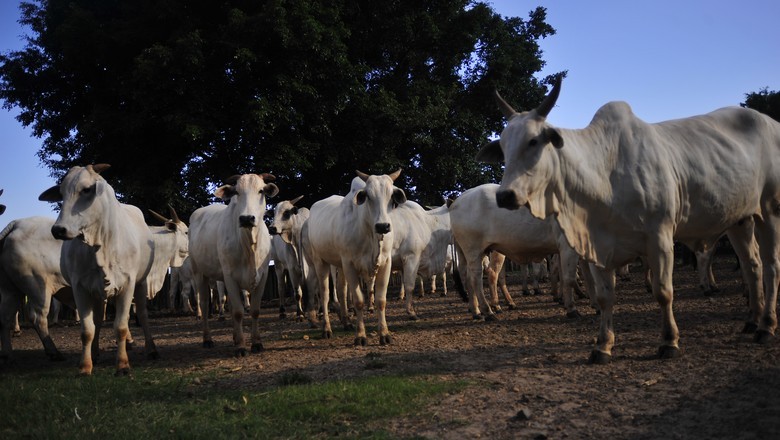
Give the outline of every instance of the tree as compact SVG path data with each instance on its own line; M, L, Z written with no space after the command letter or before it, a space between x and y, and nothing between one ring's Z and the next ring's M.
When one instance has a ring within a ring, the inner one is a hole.
M369 173L385 173L404 167L399 185L412 198L426 204L441 204L441 196L499 178L500 167L479 165L472 159L487 137L501 129L503 121L492 99L493 88L523 109L535 106L545 94L544 83L533 77L544 66L537 41L556 32L545 21L545 8L532 10L527 20L500 17L487 4L465 0L316 1L184 0L155 1L85 0L41 0L21 5L21 22L31 28L25 49L0 55L0 95L6 108L20 107L19 120L44 141L38 157L59 177L73 165L102 162L113 164L108 178L124 202L159 210L168 202L185 214L211 201L210 192L228 176L246 172L270 172L277 175L282 199L303 195L308 204L333 193L345 193L356 168Z
M769 91L767 86L756 92L749 93L745 95L746 98L745 102L740 104L740 106L750 108L761 112L771 117L775 120L780 122L780 92L776 91Z

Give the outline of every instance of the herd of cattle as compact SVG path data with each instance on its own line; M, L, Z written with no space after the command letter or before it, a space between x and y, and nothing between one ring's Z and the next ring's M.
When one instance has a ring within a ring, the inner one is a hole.
M531 111L517 112L496 93L497 103L509 122L499 137L476 155L481 162L505 162L503 181L470 189L444 206L428 210L407 199L403 190L393 185L402 170L386 175L368 175L358 171L348 194L317 201L308 209L296 206L302 197L277 203L271 227L263 222L268 199L279 193L271 174L247 174L230 177L214 194L226 202L197 209L191 216L189 229L171 208L170 218L153 213L166 226L148 227L139 208L119 203L111 186L100 175L109 165L74 166L58 184L40 194L41 201L62 202L58 218L31 217L12 221L0 234L0 339L3 358L11 355L10 333L19 304L27 298L29 316L50 358L62 358L48 333L47 315L53 296L76 307L80 318L82 350L79 372L90 375L105 303L110 298L116 306L117 375L130 372L126 345L131 339L127 321L133 302L144 333L146 355L157 356L148 324L146 302L161 289L167 272L193 286L201 304L207 304L216 282L227 292L233 321L233 341L239 356L247 354L243 331L244 292L249 292L250 351L262 351L259 325L261 299L272 259L281 290L288 279L295 293L298 313L314 323L321 309L323 338L332 337L328 303L334 297L342 326L355 331L355 345L367 345L364 316L371 303L377 312L379 344L392 343L385 316L390 272L400 270L408 318L416 319L412 293L418 276L428 279L443 273L453 256L469 292L469 309L476 316L492 320L499 301L494 285L489 299L482 286L485 255L492 252L523 263L556 254L561 296L568 316L578 316L572 298L580 262L591 300L600 313L599 336L588 362L609 363L614 339L615 271L640 256L648 264L651 288L663 312L660 357L679 356L679 334L672 310L673 245L677 240L706 257L716 241L726 233L736 251L749 292L750 314L744 330L754 332L756 342L767 342L777 328L776 306L780 268L780 123L750 109L727 108L696 117L653 124L641 122L624 102L603 105L586 129L562 130L545 122L560 93L560 77L542 104ZM213 347L208 315L203 313L203 347ZM301 301L305 291L320 301ZM347 306L354 308L355 322L351 321Z

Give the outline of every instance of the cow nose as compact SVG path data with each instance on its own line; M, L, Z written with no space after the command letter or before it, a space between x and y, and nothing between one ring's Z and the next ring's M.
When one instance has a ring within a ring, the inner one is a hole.
M514 191L508 190L504 190L496 192L496 200L498 207L513 210L517 210L520 206Z
M270 235L276 235L278 233L276 227L272 225L268 229Z
M246 228L250 228L255 226L255 216L251 215L241 215L243 216L239 216L239 221L240 227Z
M53 225L51 229L51 232L54 238L59 240L63 240L67 239L67 231L65 227L57 225Z
M389 233L391 229L391 225L388 223L376 223L375 225L375 229L377 233L381 234L385 234Z

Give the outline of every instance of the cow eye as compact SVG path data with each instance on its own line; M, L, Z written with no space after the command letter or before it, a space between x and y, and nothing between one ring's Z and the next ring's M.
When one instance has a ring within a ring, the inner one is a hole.
M94 186L90 186L82 189L81 192L82 195L90 195L94 190Z
M292 213L291 210L287 210L289 211L285 211L282 217L284 219L282 220L287 220L291 217Z
M529 141L528 145L532 147L537 145L538 142L536 138L534 138Z

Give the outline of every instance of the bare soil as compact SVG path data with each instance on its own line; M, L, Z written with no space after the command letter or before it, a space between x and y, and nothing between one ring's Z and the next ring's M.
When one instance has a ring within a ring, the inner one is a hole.
M429 295L415 301L420 321L409 321L399 300L389 304L388 321L393 337L392 345L380 347L375 330L369 337L368 347L353 347L354 333L339 330L334 313L334 339L320 339L320 331L290 317L280 321L276 307L264 307L261 319L265 351L242 358L234 357L230 323L213 321L215 348L201 348L201 325L192 317L153 314L152 326L161 359L147 360L138 346L131 353L132 366L159 366L189 372L217 372L217 386L256 390L275 385L293 372L318 381L392 374L418 374L470 382L463 391L444 396L417 415L384 423L381 427L401 437L461 439L484 438L616 438L620 439L671 438L744 439L780 437L780 344L774 340L760 346L741 331L747 310L744 288L733 255L717 255L713 266L721 292L707 298L698 289L696 273L689 267L676 267L674 312L681 334L682 358L661 361L656 357L661 317L657 303L645 289L639 269L627 280L618 282L618 300L614 317L617 338L611 365L586 365L598 328L598 317L584 299L577 302L583 317L575 320L567 319L561 306L552 301L545 283L543 296L522 296L513 273L507 278L518 308L502 312L499 322L475 322L451 285L449 296ZM14 341L15 361L0 370L51 368L35 332L28 328ZM51 331L56 342L76 371L79 349L79 326L72 322ZM95 368L113 369L115 344L109 323L100 334L103 353ZM140 329L133 329L138 345L143 345ZM366 324L374 329L376 322L372 315Z

